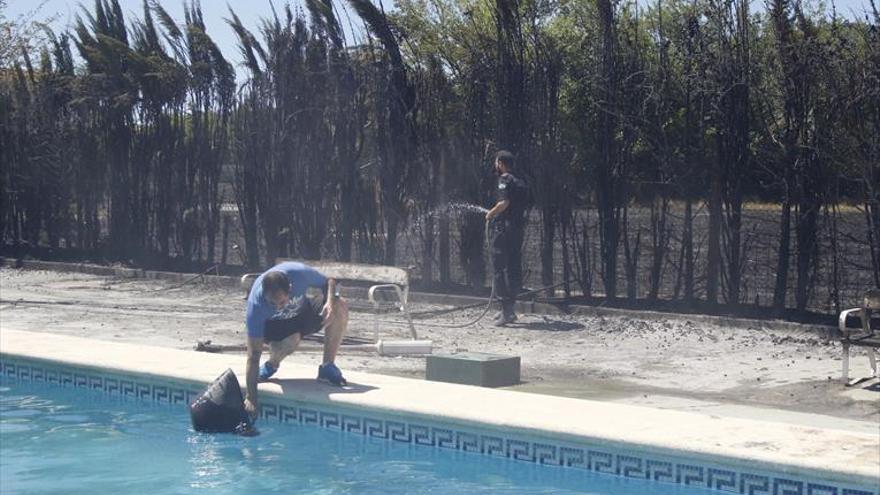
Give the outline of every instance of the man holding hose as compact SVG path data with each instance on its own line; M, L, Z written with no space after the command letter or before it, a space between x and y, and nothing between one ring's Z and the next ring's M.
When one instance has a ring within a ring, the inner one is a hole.
M486 221L492 223L493 231L492 245L493 249L492 259L493 263L495 289L497 296L501 299L502 309L495 319L496 326L504 326L517 320L514 308L516 297L521 292L522 278L522 265L521 255L525 222L525 214L529 196L527 187L524 181L513 174L515 159L514 155L507 151L499 151L495 157L493 168L498 180L496 192L497 200L495 205L486 215Z

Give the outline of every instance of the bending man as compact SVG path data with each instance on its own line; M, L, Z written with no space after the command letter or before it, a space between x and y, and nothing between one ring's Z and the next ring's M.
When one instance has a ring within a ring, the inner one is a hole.
M248 336L247 342L246 389L245 407L249 414L256 416L258 412L257 385L258 380L267 380L277 371L283 359L294 352L303 336L325 330L323 362L319 367L317 378L339 386L347 384L341 372L334 362L348 323L348 309L346 303L339 296L335 279L329 279L315 269L298 262L284 262L269 269L256 279L250 291L247 303L246 321ZM309 287L321 289L324 295L320 298L312 298L305 296ZM270 351L269 359L259 366L264 341L268 344Z

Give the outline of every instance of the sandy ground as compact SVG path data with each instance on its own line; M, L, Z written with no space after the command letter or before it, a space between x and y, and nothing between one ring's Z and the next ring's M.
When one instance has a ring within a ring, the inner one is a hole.
M875 379L855 388L845 388L840 380L841 350L837 343L821 341L808 332L776 332L759 329L740 329L693 323L686 318L672 316L660 321L644 321L637 318L522 315L517 323L503 329L489 325L489 319L464 329L441 328L431 323L454 324L471 320L479 310L417 322L418 337L433 340L436 352L486 352L522 356L522 382L515 390L734 416L755 417L851 430L880 432L880 386ZM54 333L188 349L206 338L217 344L243 344L245 337L243 322L245 304L241 292L194 283L180 288L168 282L115 279L82 274L0 268L0 328ZM383 357L371 352L343 349L337 362L342 369L424 378L424 357ZM353 312L349 335L371 337L371 314ZM320 350L314 344L288 359L319 365ZM381 330L384 338L407 338L406 326L384 323ZM851 373L859 376L868 374L865 354L854 355ZM438 307L416 304L413 311Z

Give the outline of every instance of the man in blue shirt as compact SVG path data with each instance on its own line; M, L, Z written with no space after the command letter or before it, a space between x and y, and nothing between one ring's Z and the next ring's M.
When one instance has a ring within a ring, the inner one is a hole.
M323 330L325 335L323 361L319 367L318 378L339 386L347 384L341 372L334 363L337 352L348 324L348 309L346 303L339 296L335 280L328 278L313 268L298 262L285 262L272 267L256 279L250 291L247 303L246 323L248 335L246 376L247 388L244 407L254 417L258 412L257 380L267 380L276 372L284 358L294 352L302 337ZM270 348L270 357L263 365L259 366L264 340ZM309 288L317 288L323 292L323 298L311 298L305 295Z

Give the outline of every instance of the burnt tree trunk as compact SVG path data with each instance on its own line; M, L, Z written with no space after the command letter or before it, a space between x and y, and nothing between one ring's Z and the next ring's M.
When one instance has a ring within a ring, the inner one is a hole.
M778 310L784 310L786 303L786 298L788 286L788 277L790 260L791 228L791 204L787 192L781 208L780 229L780 241L779 245L776 275L774 288L773 307Z

